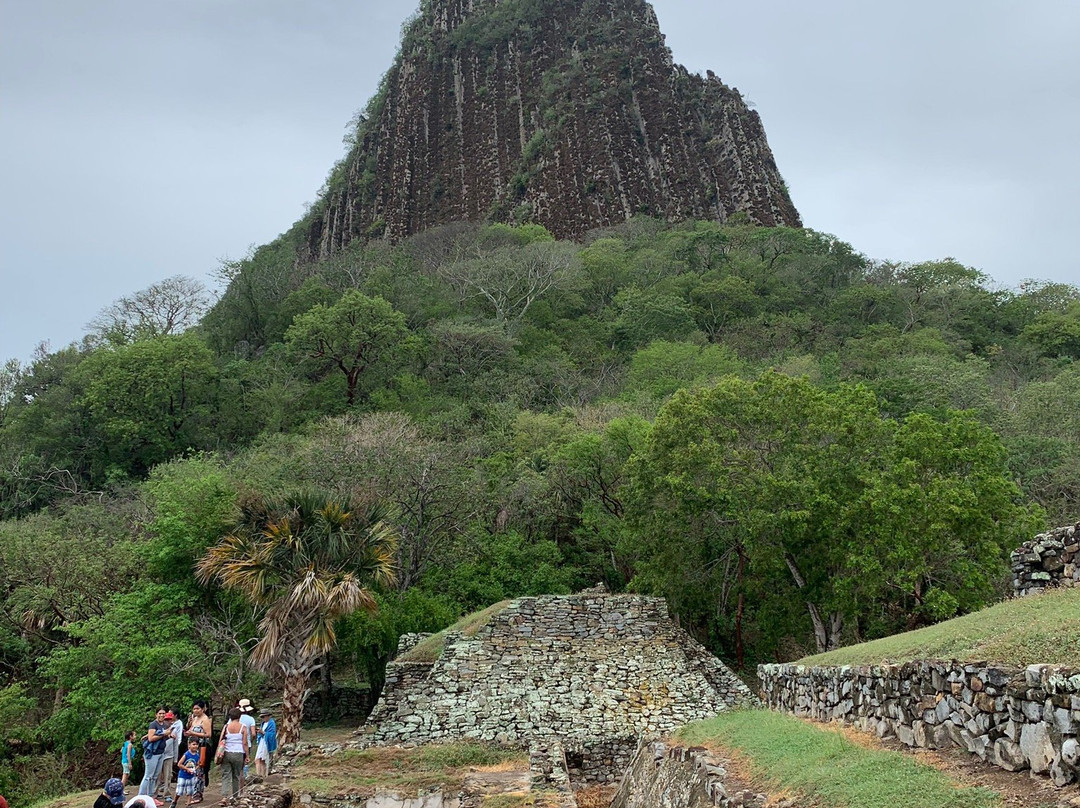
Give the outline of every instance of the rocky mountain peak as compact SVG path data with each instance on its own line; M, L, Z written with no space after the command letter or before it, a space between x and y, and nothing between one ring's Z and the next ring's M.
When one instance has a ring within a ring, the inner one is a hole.
M357 126L352 149L332 175L312 219L307 241L312 258L328 257L356 239L386 237L396 241L428 228L457 221L539 222L560 238L575 238L642 213L676 221L689 218L724 220L739 211L760 225L801 225L775 163L758 115L711 71L703 78L674 63L651 6L643 0L427 0L404 30L401 51Z

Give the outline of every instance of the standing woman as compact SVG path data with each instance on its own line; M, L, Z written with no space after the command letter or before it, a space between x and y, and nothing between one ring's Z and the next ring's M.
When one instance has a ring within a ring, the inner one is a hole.
M156 789L165 750L168 728L165 722L166 708L162 707L157 710L155 720L150 723L144 742L144 763L145 773L139 789L139 795L152 797Z
M263 720L263 724L258 730L259 739L255 757L256 773L263 777L268 776L272 770L273 756L278 747L276 723L273 718L271 712L268 708L262 708L259 715Z
M213 721L207 710L207 702L203 700L196 700L193 704L188 726L184 733L185 739L197 739L199 743L200 755L200 762L199 766L202 770L204 783L209 782L209 775L212 759ZM201 792L193 796L189 804L196 804L202 800Z
M249 762L249 745L247 728L240 720L241 710L234 707L229 713L229 720L222 730L216 759L223 771L222 790L225 798L239 794L244 768Z

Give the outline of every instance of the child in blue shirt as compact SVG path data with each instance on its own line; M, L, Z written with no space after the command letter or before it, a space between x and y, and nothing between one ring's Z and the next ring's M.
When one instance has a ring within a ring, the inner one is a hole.
M177 800L177 806L179 806L179 798L186 794L189 798L187 805L194 805L202 801L203 793L203 771L199 765L201 756L198 738L190 737L188 741L187 750L178 763L177 788L176 794Z
M125 736L125 740L121 750L122 777L121 780L122 784L126 790L132 769L134 754L134 749L133 740L136 734L132 731L128 731Z

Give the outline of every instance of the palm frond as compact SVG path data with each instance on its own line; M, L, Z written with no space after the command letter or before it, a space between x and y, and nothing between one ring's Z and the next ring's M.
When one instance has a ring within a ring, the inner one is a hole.
M216 580L225 588L239 593L261 608L260 639L252 654L252 663L261 670L298 669L311 663L314 654L324 654L336 644L334 624L338 618L360 610L375 611L377 606L371 587L390 587L395 582L397 535L383 507L356 508L348 500L300 491L280 498L249 503L234 529L206 552L196 565L196 575L204 584Z

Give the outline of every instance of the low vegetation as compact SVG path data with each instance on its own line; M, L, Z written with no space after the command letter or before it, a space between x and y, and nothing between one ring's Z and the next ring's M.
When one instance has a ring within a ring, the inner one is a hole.
M93 805L94 802L101 793L101 788L94 790L48 799L31 804L28 808L82 808Z
M941 659L968 662L985 661L1002 665L1022 667L1032 664L1054 664L1080 668L1080 589L1060 589L999 603L983 610L919 629L801 659L799 663L810 665L862 665L904 662L922 659Z
M792 717L766 711L738 711L689 725L678 733L679 741L715 748L719 751L733 750L748 759L752 770L774 789L799 792L815 800L814 805L826 808L995 808L1001 805L999 796L986 790L959 787L940 771L895 752L868 749L854 744L838 732L806 724Z
M346 750L330 757L315 754L304 759L293 768L294 779L290 782L294 791L334 795L369 796L378 788L413 794L439 788L455 793L460 790L465 777L472 770L528 770L528 757L524 752L466 743L416 747L412 749L392 748L377 748L355 751Z

